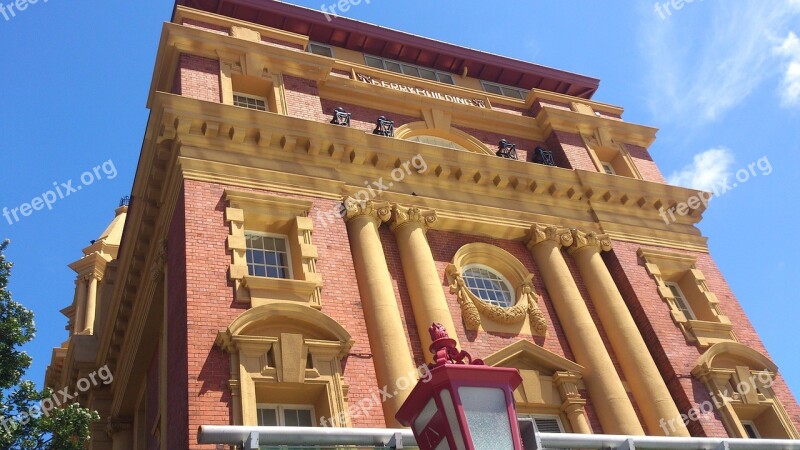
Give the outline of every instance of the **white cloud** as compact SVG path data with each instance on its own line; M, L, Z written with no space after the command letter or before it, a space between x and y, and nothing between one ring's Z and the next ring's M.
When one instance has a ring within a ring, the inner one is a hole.
M790 32L782 44L774 49L775 53L785 58L785 71L781 87L781 101L784 106L795 106L800 105L800 40L794 32ZM795 0L799 5L800 0Z
M724 184L725 180L733 174L732 167L734 163L734 155L729 149L722 147L710 149L694 156L693 163L674 173L668 179L670 184L676 185L708 192L715 191L715 187L719 186Z
M664 119L691 124L713 121L743 101L766 80L777 76L787 57L777 55L774 49L800 17L800 0L772 0L767 7L763 0L743 0L719 2L692 2L664 19L651 10L646 10L640 33L640 45L647 62L649 96L653 112ZM793 74L800 68L792 68Z

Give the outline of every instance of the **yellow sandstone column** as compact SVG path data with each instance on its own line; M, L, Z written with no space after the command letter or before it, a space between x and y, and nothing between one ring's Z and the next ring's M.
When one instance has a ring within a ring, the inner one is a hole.
M404 327L378 230L380 224L391 217L390 205L371 202L362 203L348 200L344 203L347 207L345 216L360 295L363 302L364 315L379 388L387 386L390 393L399 392L382 404L387 427L402 427L395 419L395 415L406 399L416 381L414 363L406 336ZM409 386L404 390L400 390L396 381L401 378L406 378L411 382L402 384L399 387Z
M444 292L442 278L437 269L426 235L427 229L437 221L436 213L432 211L423 212L416 208L405 208L395 205L392 212L391 229L395 234L416 323L424 354L427 362L432 362L432 355L428 350L432 342L428 329L434 323L441 323L452 337L457 340L455 325Z
M76 309L74 319L74 334L81 334L85 329L85 315L86 305L87 285L87 281L84 277L80 276L75 281L76 286L75 299Z
M572 244L573 238L569 230L539 225L534 225L528 246L540 271L555 308L558 317L577 362L585 368L583 379L605 434L644 435L644 431L593 320L560 250L561 246L568 246Z
M96 303L98 288L99 277L96 273L89 276L89 284L88 293L86 299L86 305L84 329L89 334L93 334L96 310Z
M572 230L573 243L569 251L577 263L580 273L586 284L591 298L595 305L599 319L607 332L610 343L620 363L623 373L640 408L648 432L652 435L664 435L663 420L680 418L680 414L634 320L601 255L601 251L611 251L611 240L606 236ZM670 429L670 436L691 436L682 420L677 420L676 430Z

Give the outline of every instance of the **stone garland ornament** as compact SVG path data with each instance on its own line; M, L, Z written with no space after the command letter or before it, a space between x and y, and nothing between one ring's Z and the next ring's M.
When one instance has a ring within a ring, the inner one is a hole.
M459 268L455 264L450 264L447 269L447 275L451 282L449 291L457 296L457 300L461 308L463 319L468 330L475 331L479 329L482 321L481 314L491 321L502 324L516 324L524 321L527 314L530 318L532 328L537 335L544 336L547 331L547 321L538 306L538 297L534 294L532 286L527 282L522 285L520 297L515 305L507 308L489 304L476 297L468 288Z

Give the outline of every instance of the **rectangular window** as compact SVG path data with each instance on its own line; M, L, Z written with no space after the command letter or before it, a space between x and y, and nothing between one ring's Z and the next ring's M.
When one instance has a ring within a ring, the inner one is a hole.
M504 85L482 81L482 85L485 91L491 93L501 95L518 99L523 100L527 98L529 91L522 89Z
M242 93L234 93L233 97L235 106L261 111L267 111L267 103L265 98L241 94Z
M753 421L740 421L747 434L748 438L753 439L761 439L761 436L756 427Z
M685 296L677 283L671 282L667 282L666 285L672 293L675 299L677 305L679 309L683 312L687 319L692 320L696 320L696 317L691 308Z
M607 175L616 175L616 171L615 171L613 166L609 163L603 162L602 165L603 169Z
M450 74L415 65L408 64L388 59L365 55L365 61L368 66L407 75L432 81L436 81L447 84L455 85L454 79Z
M252 233L245 234L247 244L246 255L249 275L254 276L272 278L290 279L292 277L291 272L287 241L286 236L281 236Z
M334 56L332 47L326 45L313 42L310 42L308 46L308 52L315 54L333 58L332 57Z
M306 405L258 405L258 420L259 426L301 427L314 427L314 407Z
M559 417L554 415L519 414L518 419L532 419L536 424L538 431L542 433L563 433L565 432Z

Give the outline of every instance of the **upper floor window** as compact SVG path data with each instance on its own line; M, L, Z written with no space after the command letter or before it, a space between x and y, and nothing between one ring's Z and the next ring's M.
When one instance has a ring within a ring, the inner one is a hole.
M305 405L264 405L258 405L258 422L259 426L285 427L314 427L314 410L313 406Z
M462 275L470 291L476 296L485 302L495 306L507 308L514 304L514 294L509 282L503 276L486 266L472 265L465 268Z
M448 84L455 85L454 79L451 74L433 70L419 66L403 63L396 61L368 55L365 55L365 61L368 66L416 77Z
M408 141L417 142L425 144L434 145L453 149L462 150L467 150L464 147L452 141L446 139L433 136L425 135L418 135L407 139Z
M602 167L606 174L611 175L616 175L616 172L612 164L607 162L602 162Z
M332 47L323 44L312 42L310 42L308 46L308 52L315 54L332 58L334 56Z
M249 275L259 277L291 279L291 267L289 259L287 240L285 236L272 235L253 233L246 233L246 239L247 245L246 256Z
M747 434L748 438L753 439L761 439L761 436L754 422L750 421L741 421L742 426Z
M485 91L494 94L501 95L518 99L522 100L526 99L529 91L522 89L504 85L482 81L482 85Z
M249 95L245 95L240 93L233 93L233 101L235 106L261 111L267 111L267 102L266 98Z
M696 317L689 304L685 296L678 283L674 282L666 282L665 285L669 288L673 295L675 299L677 305L679 309L683 312L687 319L692 320L696 320Z

